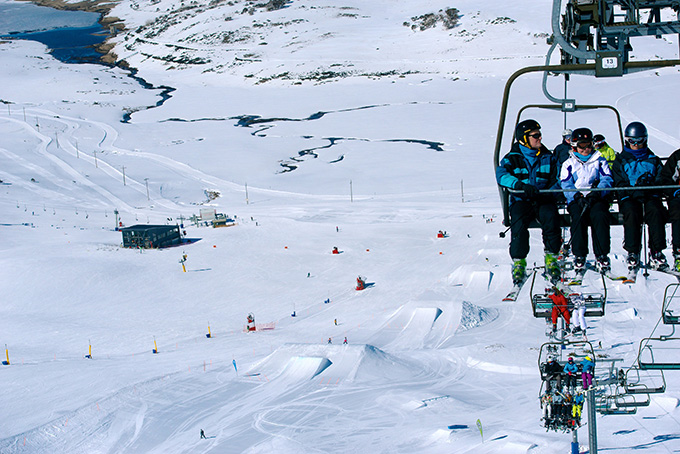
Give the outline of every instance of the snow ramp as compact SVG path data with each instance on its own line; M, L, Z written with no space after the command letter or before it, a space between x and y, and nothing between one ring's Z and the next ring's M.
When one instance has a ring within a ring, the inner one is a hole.
M392 379L413 376L414 365L388 354L373 346L365 344L353 345L305 344L292 343L283 345L267 357L252 367L241 379L251 381L261 381L264 376L266 381L273 382L278 381L303 383L310 381L318 382L322 384L338 384L345 381L385 379Z
M476 295L485 294L491 290L494 279L494 274L493 272L475 265L462 265L448 275L447 281L449 285L462 287L464 294Z
M395 316L389 320L378 335L376 339L384 343L385 348L396 350L402 350L419 349L424 347L426 340L430 334L436 321L442 313L441 309L437 307L418 307L414 308L402 307Z

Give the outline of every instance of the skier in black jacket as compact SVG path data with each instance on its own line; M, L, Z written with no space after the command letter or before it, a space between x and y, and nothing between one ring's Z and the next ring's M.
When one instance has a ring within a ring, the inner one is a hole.
M674 261L673 269L680 272L680 149L674 151L663 166L660 175L660 184L665 185L677 185L678 189L673 189L666 191L670 222L671 222L672 241Z

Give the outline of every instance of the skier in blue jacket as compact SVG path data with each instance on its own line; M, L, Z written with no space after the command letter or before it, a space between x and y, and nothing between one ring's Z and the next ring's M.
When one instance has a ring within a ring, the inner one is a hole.
M624 235L624 243L623 247L628 253L627 261L630 272L637 272L640 265L641 237L643 220L648 225L650 254L650 264L654 269L665 270L669 267L662 250L666 247L666 234L665 230L666 212L661 200L661 191L649 190L630 190L628 191L618 191L619 209L623 215ZM659 177L662 166L661 160L648 147L648 137L647 128L640 122L629 123L625 130L625 143L623 151L617 155L612 168L614 187L639 187L660 185Z
M563 369L563 371L566 376L566 380L565 387L574 389L576 385L576 376L578 372L578 368L574 361L573 357L569 357L568 360Z
M584 390L588 390L592 384L593 377L594 371L594 367L595 365L590 356L586 356L581 362L582 370L582 382Z
M541 142L540 124L534 120L524 120L518 124L515 130L515 140L510 151L501 161L496 170L496 180L501 187L523 191L518 194L510 194L509 206L511 237L510 254L513 261L512 277L515 286L526 278L526 258L530 250L528 226L532 220L537 219L541 226L544 246L546 271L555 280L559 279L560 272L557 258L561 245L561 239L556 197L552 194L540 194L539 190L556 188L558 184L558 171L555 157Z

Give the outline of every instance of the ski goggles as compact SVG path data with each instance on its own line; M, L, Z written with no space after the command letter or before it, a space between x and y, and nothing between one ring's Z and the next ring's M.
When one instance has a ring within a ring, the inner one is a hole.
M629 143L635 145L640 145L646 142L647 138L645 137L627 137L626 140Z
M600 140L602 141L597 141L593 142L594 147L597 149L601 148L605 143L605 140Z
M591 142L580 142L576 144L576 148L580 149L581 150L592 149L593 147L593 143Z

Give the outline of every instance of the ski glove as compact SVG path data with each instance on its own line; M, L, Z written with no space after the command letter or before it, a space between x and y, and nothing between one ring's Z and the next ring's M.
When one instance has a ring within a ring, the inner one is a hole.
M523 191L525 195L531 198L536 198L539 194L538 190L535 186L530 184L522 183L520 187L518 188Z
M645 174L638 178L638 179L636 183L636 186L650 186L654 185L655 181L654 177L653 177L649 174Z

